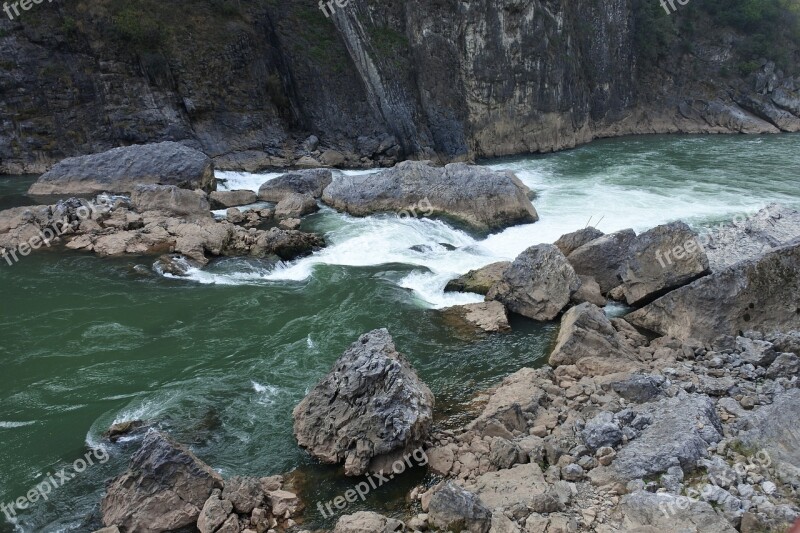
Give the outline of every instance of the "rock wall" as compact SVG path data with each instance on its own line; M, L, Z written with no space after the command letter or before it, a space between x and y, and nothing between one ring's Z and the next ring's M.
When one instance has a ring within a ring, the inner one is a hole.
M424 1L403 3L353 0L327 17L312 0L260 0L245 3L226 0L187 0L178 4L141 0L134 5L116 0L67 0L35 6L16 20L0 19L0 173L42 172L63 157L95 152L122 145L175 139L213 156L218 168L253 170L271 167L328 165L357 167L392 164L407 157L451 161L567 148L601 137L635 133L682 132L771 132L800 130L800 83L767 63L745 79L719 74L733 62L736 37L721 30L712 35L693 34L691 47L644 69L634 42L636 27L630 0L530 0Z

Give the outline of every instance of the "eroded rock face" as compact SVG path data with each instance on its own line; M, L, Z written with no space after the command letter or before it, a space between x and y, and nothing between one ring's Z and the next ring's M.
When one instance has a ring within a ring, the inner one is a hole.
M569 304L571 296L580 288L580 280L572 267L555 245L543 244L531 247L518 256L504 274L502 280L495 284L486 296L487 301L494 300L500 301L511 311L535 320L546 321L554 319Z
M103 523L107 526L117 526L125 531L156 532L168 531L195 525L205 504L214 489L222 489L222 478L208 466L194 456L188 449L155 431L151 431L145 437L141 447L132 457L129 470L111 483L101 504Z
M800 269L800 242L771 251L759 259L739 263L723 271L712 274L671 292L625 318L633 324L661 334L681 339L693 338L703 340L712 340L722 335L735 335L740 331L755 329L766 331L786 331L800 328L800 278L797 274Z
M628 305L638 305L671 290L687 284L709 272L708 258L697 239L698 235L683 222L675 222L654 228L636 237L630 249L630 255L619 270L624 292Z
M29 189L29 195L90 195L104 192L121 193L131 193L137 185L160 184L192 189L214 190L216 185L212 160L201 152L174 142L158 143L123 147L92 155L65 159L39 178Z
M609 358L629 356L630 351L623 338L616 330L602 309L590 303L583 303L567 311L562 318L560 330L556 346L549 358L549 364L554 366L575 364L582 359L588 357L604 357Z
M448 165L442 168L432 166L426 162L406 161L378 174L357 176L339 176L325 189L322 200L335 209L357 216L363 216L384 212L404 213L413 217L430 216L440 216L453 219L480 231L491 231L519 224L537 222L538 216L528 197L529 189L511 173L494 171L488 168L457 163Z
M294 194L309 195L316 199L322 197L323 191L332 181L332 170L319 168L298 171L289 173L264 183L260 188L258 194L258 198L263 201L273 202L277 203L283 200L287 195Z
M460 277L452 280L445 286L445 292L471 292L479 294L486 295L494 284L501 280L504 274L511 264L510 262L496 262L476 270L472 270Z
M423 440L430 428L434 398L430 390L418 377L403 355L398 352L387 330L381 329L363 335L336 362L333 369L306 397L294 410L294 432L299 444L320 461L333 464L344 462L346 475L360 475L366 472L372 459L406 448Z
M179 188L175 186L153 185L142 185L135 187L131 199L134 207L138 212L157 211L178 216L185 216L190 215L210 217L210 206L205 195L197 192Z
M637 237L633 230L628 229L594 239L571 252L567 258L578 274L594 277L604 294L621 284L618 272L620 268L629 255L631 247Z

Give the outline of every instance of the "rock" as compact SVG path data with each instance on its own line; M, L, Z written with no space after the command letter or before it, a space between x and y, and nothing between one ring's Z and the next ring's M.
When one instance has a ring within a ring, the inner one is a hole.
M237 208L233 207L228 209L227 209L225 218L228 223L235 224L241 224L245 222L245 214Z
M562 236L554 243L566 257L568 256L574 251L582 246L599 238L605 235L603 232L593 227L588 227Z
M403 355L397 352L388 331L382 328L361 336L336 362L333 369L306 397L294 410L294 432L299 444L323 463L345 463L345 473L350 476L365 474L372 459L396 451L405 449L424 440L430 428L434 398L429 388L420 380Z
M445 292L469 292L486 295L494 284L501 280L504 274L510 266L511 262L497 262L478 269L469 271L468 273L447 283L445 288Z
M405 530L405 526L401 521L386 517L374 512L366 512L362 511L349 515L344 515L340 517L332 533L388 533L401 532Z
M769 367L766 374L767 378L774 379L780 377L790 378L793 376L800 374L800 358L796 355L792 353L781 353Z
M346 160L345 156L342 153L335 150L327 150L320 155L320 161L325 165L333 167L339 167L344 165Z
M298 218L316 212L319 208L315 199L310 194L300 194L292 193L285 196L277 205L275 209L275 217L280 218Z
M431 498L428 511L430 524L435 528L439 528L444 531L457 531L475 533L487 533L491 526L491 512L476 495L464 489L452 482L448 482L435 490Z
M468 425L469 429L483 430L492 422L498 422L508 431L520 431L526 428L526 422L525 415L535 415L539 408L545 396L545 392L539 386L542 382L542 371L524 368L504 379L500 386L492 393L479 417Z
M721 423L717 415L714 403L708 396L683 394L637 407L636 412L651 417L652 423L643 429L638 437L621 448L610 467L599 467L589 472L589 476L595 484L604 484L610 481L618 481L625 482L666 472L677 461L684 470L689 472L695 469L698 460L707 455L708 447L722 439Z
M560 330L555 347L549 358L549 365L554 366L575 364L580 360L586 357L626 357L630 351L621 335L617 333L609 319L601 309L589 303L584 303L572 308L562 317Z
M231 514L233 509L231 501L219 499L219 490L215 490L211 497L207 500L201 512L197 523L197 527L201 533L215 533L226 521Z
M651 401L660 395L661 391L660 386L664 383L664 378L657 376L652 376L635 374L623 380L612 382L611 389L622 397L631 402L638 403L643 403Z
M166 254L159 257L154 264L154 269L160 274L167 274L180 277L187 276L192 269L198 269L203 268L201 264L180 254Z
M737 337L736 342L736 350L739 356L744 362L749 363L757 367L769 367L776 359L778 355L771 342L750 339L743 337Z
M139 145L117 148L101 153L65 159L53 166L51 170L40 177L28 190L30 195L92 195L104 192L123 194L132 193L138 185L169 185L190 189L214 190L216 185L212 160L201 152L174 142Z
M585 474L584 469L578 464L573 463L563 467L561 472L562 478L566 481L574 482L581 481Z
M518 224L537 222L538 216L527 195L529 190L511 173L494 171L484 167L455 163L441 168L417 161L405 161L377 174L356 176L338 176L323 192L323 201L334 208L356 216L365 216L382 212L393 212L398 213L423 210L423 216L442 216L454 219L479 231L492 231Z
M479 476L465 487L469 491L475 494L486 507L494 511L509 509L521 504L526 504L537 495L544 494L547 490L548 486L540 467L532 462L525 464L519 464L509 469L486 473Z
M332 181L332 173L330 169L317 168L292 172L266 182L259 189L258 198L263 201L278 203L287 196L294 194L309 195L316 199L321 198L324 190Z
M713 533L735 533L736 531L728 522L722 514L718 514L708 502L667 493L652 493L641 490L624 496L619 507L619 512L622 518L622 530L647 532L670 531Z
M520 254L506 271L501 280L492 287L486 297L487 301L494 300L500 301L511 311L535 320L546 321L554 319L567 306L571 297L580 286L580 280L564 256L554 245L543 244L529 248Z
M442 312L447 322L457 326L465 326L472 329L476 329L489 333L495 333L511 330L506 313L505 307L500 303L495 301L472 304L460 305L443 309Z
M295 218L290 218L279 221L279 226L284 229L291 230L297 230L302 224L302 220Z
M583 439L589 449L594 452L604 447L614 447L622 441L623 434L618 424L614 421L614 417L613 413L607 412L602 412L587 422L585 427L581 433Z
M231 191L214 191L209 194L209 202L212 209L225 209L235 207L249 205L257 202L257 196L253 191L247 190L235 190Z
M154 430L145 435L141 448L132 456L129 470L111 482L101 504L102 519L105 526L115 525L126 531L157 532L167 531L195 525L206 502L215 488L220 489L223 484L221 477L198 459L187 449Z
M103 435L103 437L108 439L112 442L117 442L122 437L128 435L144 426L144 422L140 420L134 420L132 421L126 421L113 424Z
M451 470L454 463L455 457L453 449L449 446L430 448L426 453L428 457L428 466L430 471L438 475L446 476Z
M626 300L629 305L638 305L651 300L671 290L689 283L709 272L709 264L707 256L697 240L697 234L682 222L675 222L659 226L638 236L631 245L629 255L621 267L620 274L623 284Z
M580 287L572 296L571 301L576 304L587 303L587 302L599 307L603 307L607 305L607 300L602 294L599 284L591 276L579 276L581 283Z
M151 185L136 186L131 197L134 208L141 213L148 211L158 211L168 214L181 216L194 215L207 217L211 216L209 203L205 197L197 192L179 188L175 186Z
M576 273L580 275L592 276L600 286L602 293L605 294L622 283L618 274L620 268L629 255L631 247L636 239L636 233L630 229L597 238L578 248L568 255L568 261L574 268Z
M800 485L800 433L797 429L797 421L800 416L800 389L795 388L775 395L772 404L755 409L742 417L738 439L745 447L758 451L754 460L771 464L783 482L795 486ZM766 451L766 461L763 455Z
M747 217L740 215L730 224L719 226L700 236L699 240L707 253L711 270L716 273L745 260L757 259L772 250L790 243L800 236L800 211L777 204L773 204Z
M225 481L225 485L222 494L222 499L230 501L237 513L249 515L256 507L260 507L265 497L265 492L262 483L260 479L235 476Z
M710 341L722 335L737 335L739 331L754 329L766 331L800 329L800 308L797 303L800 299L800 278L796 275L800 267L800 242L770 252L759 259L742 262L724 271L715 273L673 291L626 317L633 325L680 339L694 338L699 340Z
M302 502L296 494L285 490L275 490L269 492L268 495L270 502L272 514L278 517L282 517L287 515L292 516L296 515L303 507Z

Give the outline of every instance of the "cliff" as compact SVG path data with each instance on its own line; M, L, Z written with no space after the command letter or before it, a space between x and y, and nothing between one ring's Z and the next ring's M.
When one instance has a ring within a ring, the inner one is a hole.
M16 18L0 20L0 173L41 172L63 157L149 141L176 140L197 148L214 158L218 168L254 170L270 167L329 165L359 167L391 164L406 157L448 161L562 149L605 136L666 132L757 133L800 130L800 78L791 77L798 58L794 18L788 9L772 14L784 24L766 31L713 9L686 5L668 16L657 3L635 0L493 0L427 0L415 2L352 0L325 12L312 0L183 0L179 2L104 0L67 0L36 5ZM780 7L793 2L766 0Z

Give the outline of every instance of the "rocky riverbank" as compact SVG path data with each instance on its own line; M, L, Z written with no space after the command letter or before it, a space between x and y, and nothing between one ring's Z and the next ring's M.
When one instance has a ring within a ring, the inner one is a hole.
M338 360L333 369L295 410L295 430L299 443L321 461L341 464L349 475L388 471L412 449L424 450L429 481L409 492L406 517L388 517L367 511L339 517L335 533L390 531L460 531L504 533L650 531L783 532L800 517L800 434L794 426L800 411L800 239L800 212L771 205L751 219L737 222L708 242L678 222L637 235L629 231L606 236L592 229L564 236L554 245L533 246L509 265L494 265L465 277L459 286L486 289L489 304L539 320L561 319L561 330L546 367L521 369L475 400L473 420L460 427L444 429L430 423L435 400L384 329L364 335ZM192 458L194 481L186 482L200 489L180 523L206 532L301 531L297 497L266 480L223 480ZM181 449L151 430L127 473L112 484L102 506L107 532L127 530L130 519L158 525L167 510L137 504L134 509L118 502L163 501L177 483L129 484L125 477L147 476L147 458ZM623 317L610 318L599 306L576 296L584 284L600 300L632 301L637 309ZM276 490L294 506L287 515L273 498ZM673 263L658 261L669 251ZM647 316L648 328L636 327Z

